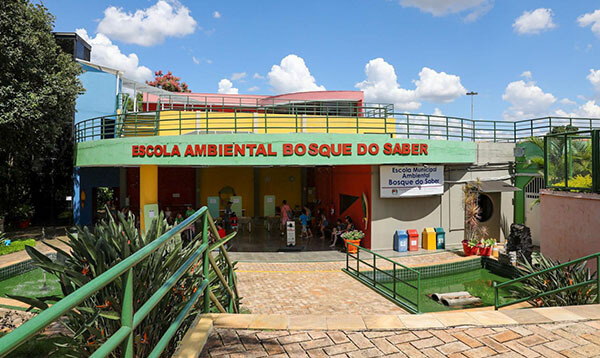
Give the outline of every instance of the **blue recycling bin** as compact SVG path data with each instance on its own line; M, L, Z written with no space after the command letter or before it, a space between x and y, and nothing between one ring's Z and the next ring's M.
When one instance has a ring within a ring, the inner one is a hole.
M406 231L404 230L398 230L394 233L393 246L394 251L401 252L406 252L408 249L408 235Z
M436 236L436 249L445 249L445 232L443 228L437 227L439 228L435 228Z

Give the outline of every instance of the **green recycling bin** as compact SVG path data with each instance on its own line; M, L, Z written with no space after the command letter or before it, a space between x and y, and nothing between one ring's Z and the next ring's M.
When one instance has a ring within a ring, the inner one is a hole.
M445 249L445 231L442 229L444 228L437 227L439 228L435 228L436 236L436 249Z

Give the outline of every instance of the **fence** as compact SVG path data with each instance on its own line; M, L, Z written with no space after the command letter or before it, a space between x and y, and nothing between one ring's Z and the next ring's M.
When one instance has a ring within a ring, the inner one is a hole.
M93 353L92 357L107 357L120 345L123 357L134 357L134 330L184 275L201 260L203 281L171 324L152 351L149 357L158 357L165 349L198 300L203 297L201 312L210 312L212 303L219 312L239 313L239 297L237 293L236 282L232 264L223 245L236 234L232 234L209 246L209 229L216 239L220 237L206 206L202 207L187 219L141 249L34 317L4 337L0 339L0 356L6 355L42 331L53 322L117 279L122 278L122 291L121 328L115 332ZM133 271L135 266L148 257L171 239L182 232L197 221L202 221L202 231L194 238L201 241L201 245L156 291L138 310L134 313ZM219 281L228 293L226 302L221 303L211 291L211 282ZM210 252L218 249L228 268L225 276Z
M550 134L544 137L545 180L546 187L561 190L591 192L600 193L600 130L591 130L589 131L581 131Z
M408 311L412 313L421 313L421 292L420 287L421 273L415 269L405 266L367 249L349 242L347 242L346 267L342 270L357 279ZM378 263L387 266L385 269L378 267ZM357 249L355 255L353 253L353 248ZM355 260L351 263L351 259Z
M124 113L93 118L76 123L74 130L76 142L135 136L229 133L348 133L381 134L399 138L456 140L463 141L517 142L532 137L544 136L554 128L561 126L573 126L584 130L600 129L600 119L555 117L549 117L511 122L505 121L475 120L453 117L390 112L388 107L376 106L353 107L347 110L306 104L295 104L286 107L266 108L227 106L200 108L193 110L186 110L176 107L157 111Z

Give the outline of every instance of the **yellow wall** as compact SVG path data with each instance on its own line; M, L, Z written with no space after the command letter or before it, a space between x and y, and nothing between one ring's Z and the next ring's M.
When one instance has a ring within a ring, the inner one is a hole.
M144 228L144 206L148 204L158 204L158 165L141 165L140 170L140 228Z
M253 167L215 167L213 168L202 168L198 170L198 176L197 180L201 206L207 205L207 196L219 196L219 191L226 186L230 186L235 190L235 194L242 197L242 208L245 209L245 216L254 216L254 190ZM220 205L220 209L224 209L224 205ZM242 216L237 212L238 216Z
M206 132L244 132L265 133L265 121L268 133L286 133L295 132L298 126L298 132L317 133L326 133L328 125L330 133L357 133L356 128L358 123L360 133L385 133L386 127L388 133L393 133L395 129L395 119L389 118L386 124L384 118L320 116L309 115L249 113L233 113L194 111L160 111L159 136L186 134L194 131Z
M264 210L264 195L275 195L276 203L277 208L285 198L292 209L297 205L301 205L302 195L302 191L301 168L297 167L274 167L272 168L259 168L258 172L259 188L258 198L259 202L259 211L258 215L262 217ZM290 181L290 176L294 176L294 180Z

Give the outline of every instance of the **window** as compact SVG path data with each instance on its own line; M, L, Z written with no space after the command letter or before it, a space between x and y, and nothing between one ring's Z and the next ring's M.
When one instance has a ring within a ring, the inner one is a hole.
M489 220L492 216L493 214L493 202L491 198L486 194L480 193L478 199L478 205L480 209L480 217L479 221L481 222L485 222Z

